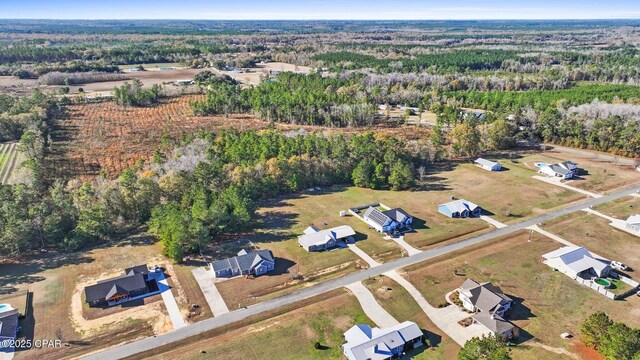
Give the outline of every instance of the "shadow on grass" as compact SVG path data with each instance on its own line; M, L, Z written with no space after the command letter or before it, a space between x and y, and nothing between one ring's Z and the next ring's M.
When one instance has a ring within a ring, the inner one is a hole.
M44 271L61 267L68 265L76 265L93 262L95 260L82 253L59 253L49 252L47 253L39 253L25 257L19 260L8 263L0 264L0 295L10 294L15 292L19 289L9 284L31 284L45 280L45 276L35 275Z

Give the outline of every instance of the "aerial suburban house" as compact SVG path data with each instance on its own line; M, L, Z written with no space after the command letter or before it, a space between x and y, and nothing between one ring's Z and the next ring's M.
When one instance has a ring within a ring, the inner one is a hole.
M85 301L91 306L111 306L125 302L135 297L149 293L150 289L147 283L149 281L148 277L149 271L146 265L138 265L133 267L125 269L125 275L101 281L94 285L89 286L85 288Z
M610 265L610 261L603 259L597 259L584 247L567 246L543 255L544 263L556 270L561 272L574 279L580 278L589 280L595 277L606 277L612 269Z
M376 327L372 328L365 324L359 324L352 327L344 333L346 343L341 346L344 354L349 360L382 360L400 357L405 352L423 345L424 336L422 331L414 322L406 321L394 326L382 329Z
M438 208L439 212L451 218L460 218L477 217L482 214L482 208L474 203L467 201L463 199L459 199L451 202L439 205Z
M490 171L500 171L502 168L500 164L486 159L481 158L477 158L479 159L475 160L475 164L484 169Z
M640 214L636 215L633 215L629 217L626 221L626 227L631 230L640 233Z
M549 177L559 177L563 179L570 179L577 175L578 169L575 163L568 161L555 164L545 164L541 165L538 172L545 175Z
M496 335L506 339L512 338L517 333L515 326L508 321L504 319L505 315L511 308L513 300L503 293L501 289L488 282L481 284L471 279L467 279L458 290L459 298L464 308L471 312L475 313L472 317L473 321L482 325Z
M354 242L353 237L356 233L350 226L342 225L331 229L319 230L315 227L311 226L304 230L304 235L298 236L298 241L299 245L309 252L326 250L335 247L342 241L349 243Z
M19 317L18 310L7 304L0 304L0 352L5 349L13 348L13 345L5 341L11 341L15 339L17 335L18 329L18 319ZM4 347L3 345L8 345Z
M384 211L382 211L371 205L364 213L362 217L366 223L377 231L383 233L390 233L402 229L409 228L413 221L413 218L406 212L400 208L389 209Z
M275 258L270 250L262 250L254 252L248 252L245 250L241 250L237 256L217 261L210 263L210 267L214 273L214 278L226 278L243 275L248 276L248 275L259 276L275 269Z

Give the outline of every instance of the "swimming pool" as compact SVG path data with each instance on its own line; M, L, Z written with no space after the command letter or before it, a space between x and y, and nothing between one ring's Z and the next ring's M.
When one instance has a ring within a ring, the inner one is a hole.
M6 311L10 310L13 308L10 305L6 304L0 304L0 313Z
M540 162L536 162L533 164L537 167L541 167L546 166L549 164Z

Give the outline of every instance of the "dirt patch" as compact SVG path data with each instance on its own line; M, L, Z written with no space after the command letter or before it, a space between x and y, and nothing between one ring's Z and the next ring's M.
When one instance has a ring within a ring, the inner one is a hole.
M160 334L165 333L172 330L172 324L167 314L163 303L159 302L153 302L132 308L116 307L115 309L122 311L116 311L109 314L92 319L87 319L84 315L82 294L85 287L96 283L97 281L116 276L120 274L103 275L96 279L86 280L77 283L71 298L71 305L70 314L73 325L77 331L85 337L90 337L103 332L105 328L128 319L144 320L149 321L153 328L155 333Z

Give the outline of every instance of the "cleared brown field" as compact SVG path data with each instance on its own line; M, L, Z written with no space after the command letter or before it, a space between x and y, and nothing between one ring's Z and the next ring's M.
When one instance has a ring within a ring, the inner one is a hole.
M227 128L243 130L254 129L266 129L270 122L262 121L250 114L235 114L228 117L222 116L195 117L191 114L190 102L202 99L203 95L187 95L163 100L159 105L152 107L132 107L123 109L112 102L107 102L73 105L67 106L65 116L56 120L56 127L52 135L53 143L48 164L50 173L57 178L79 178L85 180L95 177L102 172L111 177L115 177L124 169L133 165L139 160L150 160L154 151L162 148L161 141L166 134L177 140L183 136L203 131L214 132ZM300 129L311 131L323 131L362 132L371 130L382 131L391 135L408 139L425 138L431 130L412 127L396 127L392 124L378 124L370 128L352 128L333 130L324 127L277 124L276 128L286 131Z

